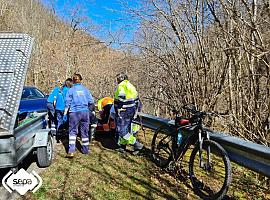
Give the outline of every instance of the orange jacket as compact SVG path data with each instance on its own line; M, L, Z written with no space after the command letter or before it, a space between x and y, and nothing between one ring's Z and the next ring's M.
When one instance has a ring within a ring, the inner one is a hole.
M105 97L101 99L98 101L98 110L102 110L105 106L109 104L113 104L114 103L114 99L110 97Z

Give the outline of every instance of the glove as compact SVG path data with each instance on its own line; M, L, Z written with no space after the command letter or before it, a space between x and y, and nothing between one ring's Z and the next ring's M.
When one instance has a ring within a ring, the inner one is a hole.
M67 118L68 119L66 114L65 116L64 114L63 118L63 122L67 122Z

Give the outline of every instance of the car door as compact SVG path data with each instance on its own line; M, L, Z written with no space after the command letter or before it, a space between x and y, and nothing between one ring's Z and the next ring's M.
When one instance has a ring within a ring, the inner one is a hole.
M40 112L47 111L47 105L46 107L47 98L41 91L34 87L25 87L23 90L19 108L19 113L28 112L35 112L33 111Z

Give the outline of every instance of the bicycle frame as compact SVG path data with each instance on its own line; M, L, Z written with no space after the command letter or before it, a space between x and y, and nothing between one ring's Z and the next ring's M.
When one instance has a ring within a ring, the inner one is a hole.
M191 145L195 145L198 143L199 143L200 149L200 166L203 167L202 159L202 155L201 155L204 138L208 139L210 138L208 133L203 129L202 124L202 119L199 120L199 121L193 124L177 127L174 134L173 135L173 152L172 157L173 155L173 161L175 161L175 162L184 156L186 152ZM177 135L179 130L181 130L181 132L187 132L187 134L185 136L183 133L183 140L182 142L178 147L177 142ZM208 159L210 162L210 149L208 149Z
M223 149L221 145L214 141L211 141L209 134L203 126L203 120L205 116L215 115L214 113L210 113L187 109L192 115L189 119L185 119L180 115L176 115L175 122L169 126L159 128L155 133L152 142L152 146L153 158L157 165L163 168L166 167L170 170L178 169L175 164L180 159L180 168L187 165L181 166L184 159L184 156L190 147L194 145L194 148L191 152L188 165L189 177L194 188L194 192L204 199L222 199L227 191L231 181L231 169L230 162L225 150ZM218 167L218 171L223 170L219 177L214 175L216 162L211 163L213 159L222 164ZM182 141L180 140L178 134L182 134ZM209 178L216 180L212 182Z

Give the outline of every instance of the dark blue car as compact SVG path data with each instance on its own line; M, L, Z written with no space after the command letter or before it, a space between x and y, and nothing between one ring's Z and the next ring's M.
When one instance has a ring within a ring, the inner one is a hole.
M47 96L45 95L39 90L35 87L24 87L23 90L19 108L19 114L27 112L42 112L47 111L47 105L46 107L47 100Z

